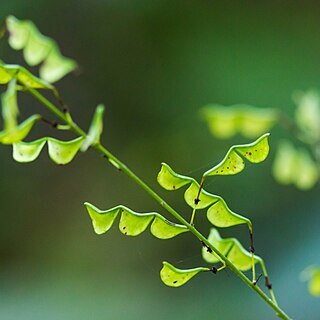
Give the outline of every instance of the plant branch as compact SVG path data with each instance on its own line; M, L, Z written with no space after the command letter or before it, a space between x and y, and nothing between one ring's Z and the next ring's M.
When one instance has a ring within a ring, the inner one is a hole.
M91 146L109 160L109 162L115 166L133 180L163 207L167 211L182 224L186 226L193 235L203 244L208 248L210 248L214 254L218 256L223 263L250 288L264 300L276 313L279 318L287 320L292 319L275 303L256 285L247 277L242 272L238 270L236 266L210 243L205 236L200 233L194 226L187 221L173 208L143 181L123 163L102 145L99 142L98 144ZM27 87L27 90L46 107L67 124L68 124L73 132L85 138L88 135L73 121L68 113L63 113L53 104L35 89Z

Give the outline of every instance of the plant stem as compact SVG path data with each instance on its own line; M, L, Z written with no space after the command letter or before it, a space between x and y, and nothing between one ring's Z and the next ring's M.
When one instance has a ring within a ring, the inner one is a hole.
M195 207L192 211L190 222L191 225L194 225L194 222L196 211Z
M107 158L114 165L134 181L152 197L167 211L181 223L186 226L189 230L200 242L205 244L205 246L209 248L220 258L222 262L242 280L270 306L276 313L279 318L287 320L291 319L286 313L263 292L258 286L253 284L251 280L238 270L236 266L210 243L205 236L200 233L196 228L187 221L174 209L154 191L122 162L103 146L99 142L98 144L91 146L96 150ZM35 89L27 87L28 91L46 107L62 120L68 124L73 132L85 138L86 134L67 114L62 112L53 104Z

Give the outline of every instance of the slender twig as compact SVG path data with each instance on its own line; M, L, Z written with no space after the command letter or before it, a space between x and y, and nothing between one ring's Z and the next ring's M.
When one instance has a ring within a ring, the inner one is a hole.
M133 172L115 156L102 145L98 143L93 146L93 148L105 157L114 165L134 181L152 197L167 211L181 223L187 227L191 233L207 247L211 249L231 271L243 281L271 307L276 313L279 318L287 320L292 319L256 285L247 277L226 257L209 242L206 237L199 232L196 228L187 221L174 209ZM53 104L35 89L27 87L28 91L46 107L62 120L68 124L73 132L85 138L86 134L72 119L62 112Z
M193 209L191 216L190 224L193 225L194 225L194 222L196 211L197 210L196 207L200 201L200 196L204 183L205 178L206 177L202 176L201 182L199 186L198 192L196 198L194 199L194 203L195 207Z

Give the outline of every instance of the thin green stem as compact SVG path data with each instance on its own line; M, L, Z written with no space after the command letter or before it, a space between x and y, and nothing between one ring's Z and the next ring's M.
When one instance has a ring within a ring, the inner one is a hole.
M254 254L255 253L251 252L252 264L252 281L255 285L256 283L256 279L255 264L255 259Z
M192 211L190 222L191 225L194 225L194 220L196 211L195 207Z
M196 207L200 201L200 197L201 191L203 187L205 177L203 176L200 183L197 195L195 199L194 200L195 208L193 208L193 209L190 222L191 225L194 225L194 222L196 211L197 210Z
M238 270L236 266L210 243L205 236L200 233L196 228L187 221L163 199L155 192L123 163L115 156L103 146L99 143L93 146L93 148L106 157L114 165L134 181L152 197L167 211L181 223L186 226L193 235L202 243L213 251L229 269L233 272L264 300L276 313L279 318L287 320L291 319L288 315L265 294L258 286L253 284L251 280L245 276L242 272ZM70 126L72 131L81 136L86 137L86 133L75 123L72 120L72 119L62 112L53 104L43 96L36 90L28 87L29 92L57 116L64 121Z
M268 289L271 297L273 301L276 305L278 305L274 292L272 288L272 284L269 281L269 279L265 264L262 258L261 257L259 261L265 280L265 285Z
M226 265L223 265L217 269L218 272L221 271L226 268Z

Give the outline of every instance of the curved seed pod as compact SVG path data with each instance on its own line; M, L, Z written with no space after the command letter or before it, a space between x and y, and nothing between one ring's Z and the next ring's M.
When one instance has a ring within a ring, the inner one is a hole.
M240 224L248 224L249 228L251 228L251 223L249 219L231 211L221 196L214 195L202 189L198 198L199 188L199 184L193 178L180 175L175 172L166 164L162 162L162 166L157 178L160 185L167 190L176 190L187 184L190 184L189 188L185 191L184 198L187 204L192 208L198 210L203 209L211 205L207 212L207 218L212 224L218 227L228 227ZM235 155L243 162L242 158L234 152Z
M18 82L28 87L36 89L46 89L53 90L54 88L52 85L45 81L35 76L28 71L24 68L18 65L12 65L4 64L0 62L0 84L6 84L10 82L11 80L17 78Z
M209 233L208 240L216 249L224 255L226 256L227 254L230 250L234 243L232 238L230 238L222 239L217 229L215 228L211 228ZM211 252L209 252L207 248L203 246L202 251L202 256L205 261L211 264L216 263L221 261Z
M105 108L104 105L101 104L97 106L97 107L90 126L89 131L81 147L81 151L83 152L87 150L91 145L94 145L100 142L100 137L102 133L103 129L103 116Z
M156 215L152 223L150 228L151 232L156 238L161 239L169 239L174 237L182 233L189 231L189 230L183 225L176 224L170 221L159 215Z
M237 239L233 238L228 238L222 239L217 229L211 228L208 240L214 247L222 253L241 271L249 271L252 267L252 254L243 248L241 244ZM212 253L207 252L206 248L202 248L202 255L204 260L209 263L215 263L219 261ZM254 263L262 263L262 259L258 256L254 255ZM265 269L264 264L262 269Z
M249 228L251 227L251 221L247 218L235 213L229 209L225 201L220 197L218 197L219 201L215 202L207 211L207 217L210 222L215 226L223 228L237 225L242 224L248 224Z
M199 184L195 181L194 180L186 191L184 195L185 200L188 205L194 209L203 209L207 207L213 203L220 200L220 197L214 195L209 193L202 189L198 198L199 186Z
M14 73L7 69L5 65L0 62L0 84L6 84L10 82L14 77Z
M72 161L75 156L79 150L83 141L83 137L79 137L75 139L70 141L62 141L52 138L47 138L48 144L48 150L49 156L54 163L59 164L66 164Z
M189 281L192 278L199 273L205 271L210 271L210 269L209 268L201 267L190 269L186 269L184 270L175 268L174 266L169 263L164 261L163 263L163 267L160 272L160 277L164 284L171 287L179 287L183 285Z
M158 173L157 180L160 185L161 186L165 189L170 191L172 190L176 190L188 184L194 180L193 178L185 176L178 174L172 170L168 164L164 163L162 163L160 172Z
M146 230L150 223L154 218L154 214L150 213L141 214L139 213L134 212L129 209L121 207L120 211L121 213L121 217L119 225L119 230L125 235L131 236L135 236L139 235Z
M13 79L9 82L6 92L3 93L1 97L2 109L2 114L4 122L4 129L7 131L13 131L16 129L17 125L17 118L19 114L18 104L17 101L16 85L16 81L17 80Z
M50 83L53 83L59 80L69 73L76 69L77 65L75 61L71 59L63 57L57 46L54 45L49 54L43 63L39 70L39 74L42 79L44 79Z
M25 46L24 47L23 55L25 60L29 66L33 66L37 65L43 61L47 57L49 53L52 48L53 44L52 40L47 37L43 36L31 22L29 28L29 35Z
M47 141L47 138L43 138L30 142L25 142L21 141L13 144L13 159L17 161L22 163L31 162L37 159L41 152Z
M33 75L24 68L19 66L18 65L18 69L17 78L20 83L28 87L30 87L36 89L46 89L53 90L54 88L51 84L46 81L39 78Z
M268 136L271 134L266 133L252 143L248 144L232 146L227 153L224 159L216 166L204 173L204 176L221 175L231 175L236 174L240 172L244 169L245 165L242 156L252 163L258 163L264 161L268 155L269 151Z
M250 162L253 163L259 163L265 160L267 157L269 153L269 149L268 138L270 134L271 133L266 133L259 138L254 142L250 144L246 145L240 145L235 147L235 150L239 153Z
M16 50L20 50L24 48L27 43L27 42L29 35L30 30L29 29L30 22L28 21L20 21L15 18L16 17L10 16L9 16L6 21L7 28L9 31L9 36L8 40L9 44L12 48Z
M91 204L86 202L84 205L85 205L92 222L94 229L94 231L98 234L102 234L108 231L112 226L122 206L118 206L108 210L101 210Z
M252 267L252 253L244 249L240 242L236 239L232 239L234 240L234 244L230 250L230 251L227 256L230 261L241 271L247 271L251 269ZM254 256L254 262L255 264L260 262L261 258L255 255Z
M216 166L208 171L204 173L204 176L220 175L232 175L240 173L244 168L245 164L243 160L240 155L236 153L234 149L231 148L227 153L224 159Z
M22 162L30 162L36 160L47 141L48 143L48 150L49 156L53 162L60 165L68 163L72 161L79 149L83 140L83 137L79 137L73 140L69 141L62 141L49 137L45 137L31 142L25 142L21 141L13 144L13 157L15 161Z
M37 65L42 63L39 70L41 78L51 83L58 80L75 69L77 65L74 61L61 55L57 45L53 40L41 34L35 25L30 21L21 21L10 15L6 20L7 28L9 32L9 44L13 49L18 50L23 49L23 54L26 62L31 66Z
M145 213L143 214L135 212L128 208L121 205L104 211L100 210L91 204L86 202L85 205L92 221L93 226L96 233L100 234L104 233L110 229L119 213L121 214L119 228L122 233L129 236L136 236L144 232L151 222L151 233L156 237L160 239L169 239L175 236L188 231L186 226L173 223L165 219L164 217L157 213Z
M5 144L12 144L18 142L22 140L27 136L34 125L35 123L41 119L41 115L33 115L20 124L15 128L11 130L5 130L0 132L0 143Z

